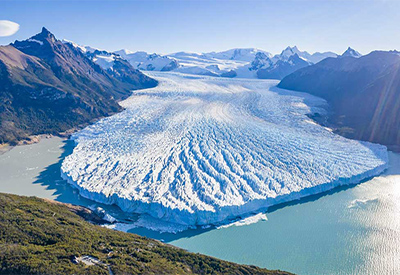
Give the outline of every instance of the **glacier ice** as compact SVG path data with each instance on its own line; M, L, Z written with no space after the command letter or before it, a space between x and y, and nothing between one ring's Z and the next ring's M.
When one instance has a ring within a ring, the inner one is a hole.
M376 144L346 139L311 121L307 116L308 113L323 112L325 101L307 94L289 91L276 88L277 81L267 80L218 78L170 73L152 72L151 76L156 77L160 83L157 88L135 91L131 97L121 103L126 110L110 117L105 118L73 135L76 145L72 154L64 159L61 169L63 177L80 191L82 196L108 204L116 204L124 211L148 214L155 218L183 225L197 225L220 224L227 220L241 218L264 210L271 205L297 199L312 194L323 192L340 185L353 184L380 173L387 167L388 158L386 147Z

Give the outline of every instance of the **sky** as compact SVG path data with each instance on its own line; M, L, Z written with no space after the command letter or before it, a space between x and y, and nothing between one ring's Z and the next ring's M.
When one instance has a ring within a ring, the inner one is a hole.
M350 46L364 54L374 50L400 50L400 1L394 0L286 0L264 1L195 1L191 0L181 1L133 1L97 1L93 0L79 1L38 1L2 0L0 4L0 20L7 20L19 24L19 29L14 35L2 36L0 23L0 46L18 40L23 40L39 32L44 25L58 38L71 40L77 43L111 51L122 49L160 53L164 54L181 51L198 52L220 51L232 48L259 48L275 54L280 52L288 46L296 46L311 53L315 52L331 51L342 53Z

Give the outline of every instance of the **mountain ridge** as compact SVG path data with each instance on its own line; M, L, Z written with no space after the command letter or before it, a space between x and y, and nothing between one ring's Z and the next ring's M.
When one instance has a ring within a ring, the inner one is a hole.
M125 49L107 53L118 55L129 62L136 69L147 71L170 71L198 75L204 75L220 77L230 77L272 79L280 79L300 68L317 63L326 58L331 57L338 57L342 56L332 52L316 52L311 54L306 51L300 51L297 46L287 46L281 53L273 55L265 50L254 48L234 48L218 52L215 51L202 53L188 52L183 51L162 55L155 53L150 54L144 51L139 51L135 52ZM96 49L85 46L80 46L72 41L68 41L77 47L82 49L84 52L89 51L93 52ZM98 62L103 68L107 68L108 64Z
M183 73L205 75L227 77L256 78L275 79L280 79L294 71L305 66L316 63L327 57L337 57L337 54L330 52L309 54L307 51L302 52L296 46L292 47L289 46L280 53L275 55L263 50L255 48L235 48L219 52L198 53L182 52L173 53L163 56L165 58L176 59L176 65L169 70ZM121 53L126 52L126 50L121 50L116 53ZM131 56L137 55L138 53L130 53ZM158 70L150 66L151 70ZM144 66L140 69L148 70ZM134 58L128 60L132 61Z
M117 101L128 97L134 89L150 87L157 85L156 81L133 69L125 73L130 77L129 81L123 77L118 77L107 72L89 59L82 53L73 47L67 45L56 39L54 35L44 27L41 32L26 40L15 42L7 46L0 47L0 111L0 143L8 143L15 144L24 140L30 140L30 136L44 134L58 134L97 118L109 115L122 110Z
M384 144L393 149L398 150L400 143L400 100L400 53L395 51L374 51L367 55L356 58L352 56L344 56L340 58L328 58L316 64L299 70L287 76L279 83L277 87L309 93L326 99L331 106L332 112L330 122L336 127L338 132L348 137Z

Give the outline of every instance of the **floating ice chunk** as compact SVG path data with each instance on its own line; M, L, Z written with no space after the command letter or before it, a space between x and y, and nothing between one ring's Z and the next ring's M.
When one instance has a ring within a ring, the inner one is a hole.
M217 229L227 228L233 226L241 226L248 225L256 223L260 221L267 221L268 219L266 214L264 213L259 213L257 214L243 219L235 222L224 225L218 226Z
M348 206L348 208L364 208L369 205L373 203L374 203L378 202L378 198L369 199L365 198L366 199L356 199L350 202Z

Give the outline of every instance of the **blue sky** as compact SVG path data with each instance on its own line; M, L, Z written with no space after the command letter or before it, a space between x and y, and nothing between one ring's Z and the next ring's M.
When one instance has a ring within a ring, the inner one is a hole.
M347 1L303 0L249 1L83 1L3 1L0 5L0 20L10 20L20 24L20 30L14 35L0 38L0 44L7 44L17 39L25 39L40 31L41 27L45 26L59 38L69 39L81 44L109 50L116 50L124 48L134 51L141 50L160 53L169 53L179 51L191 51L196 52L219 51L239 47L254 47L277 53L287 46L297 45L300 50L314 51L333 51L342 53L349 45L364 54L376 49L388 50L400 48L400 1L368 0Z

